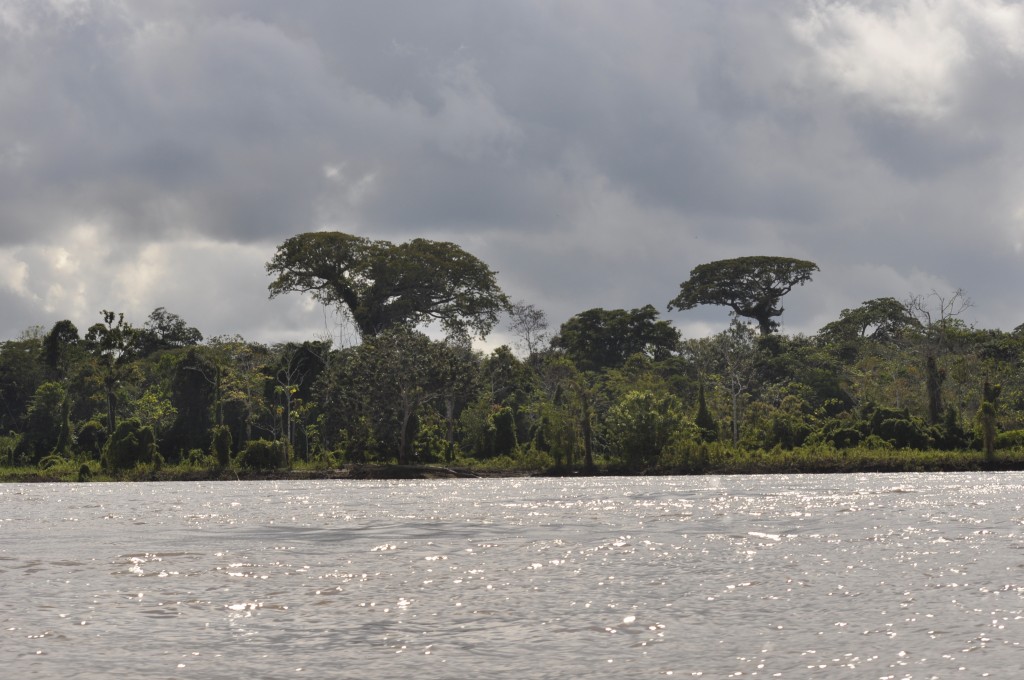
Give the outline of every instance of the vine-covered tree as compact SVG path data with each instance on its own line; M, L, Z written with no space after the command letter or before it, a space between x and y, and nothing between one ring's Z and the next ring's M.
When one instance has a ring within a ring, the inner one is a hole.
M155 436L152 428L143 425L136 419L127 419L120 423L107 443L104 458L105 466L110 470L115 471L128 469L140 463L147 463L156 462L158 455Z
M350 316L364 340L397 326L413 327L436 320L449 334L486 336L497 322L500 314L508 308L509 302L496 283L495 273L481 261L453 243L418 239L399 244L337 232L313 232L293 236L279 246L273 258L266 266L268 273L277 277L269 286L271 299L285 292L308 292L323 304L336 307Z
M25 424L25 434L20 441L17 452L18 457L26 463L35 464L43 457L53 452L64 429L65 415L66 393L62 384L58 382L45 382L39 386L32 398L28 408Z
M997 403L1001 390L1001 385L991 385L986 379L983 386L983 400L978 410L977 418L981 428L982 440L987 464L992 464L994 460L994 455L996 435L996 423Z
M795 287L810 280L814 272L820 270L816 264L809 261L777 256L748 256L701 264L691 270L689 279L680 285L681 291L668 305L668 309L688 310L702 304L729 306L736 315L753 319L757 322L761 335L766 336L778 329L778 322L773 319L783 314L781 299Z
M69 320L62 320L55 323L43 339L42 349L44 362L62 379L66 377L69 367L73 360L73 353L80 341L77 327Z
M217 367L199 348L188 349L176 362L170 379L169 392L169 402L176 411L172 426L163 439L162 445L170 460L177 460L192 450L205 448L209 440L216 397L216 377Z

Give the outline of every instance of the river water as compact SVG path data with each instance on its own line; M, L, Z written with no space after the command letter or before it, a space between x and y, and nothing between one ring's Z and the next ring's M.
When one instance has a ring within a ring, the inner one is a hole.
M14 678L469 678L761 677L766 678L1006 678L1024 667L1024 476L1016 473L467 480L380 482L352 481L1 485L0 495L0 676Z

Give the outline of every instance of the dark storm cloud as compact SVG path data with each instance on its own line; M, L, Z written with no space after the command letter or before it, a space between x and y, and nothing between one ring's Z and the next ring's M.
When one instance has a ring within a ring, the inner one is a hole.
M665 306L694 265L754 253L816 260L823 271L787 301L785 330L809 332L865 299L964 287L973 296L982 325L1012 327L1024 319L1024 306L1011 293L1022 281L1024 116L1024 9L994 0L874 3L687 1L674 3L409 1L284 3L267 0L115 2L111 0L0 0L0 248L3 336L12 337L28 324L67 316L86 328L103 308L124 309L139 324L153 308L163 305L210 335L236 332L262 340L323 332L323 309L296 295L267 301L264 263L283 239L302 231L329 227L396 241L419 236L456 241L497 269L507 292L547 310L554 324L589 307ZM728 321L725 309L704 308L670 316L687 334L708 332Z

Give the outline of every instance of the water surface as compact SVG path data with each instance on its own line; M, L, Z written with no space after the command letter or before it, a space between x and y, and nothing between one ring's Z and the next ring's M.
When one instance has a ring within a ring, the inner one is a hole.
M515 678L618 677L910 678L1009 677L1024 665L1024 599L1023 476L1016 473L478 480L371 482L347 481L0 485L0 652L4 677L72 678L497 677Z

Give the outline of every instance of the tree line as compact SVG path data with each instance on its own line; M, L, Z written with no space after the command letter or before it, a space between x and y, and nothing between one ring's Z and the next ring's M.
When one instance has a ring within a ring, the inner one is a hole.
M8 466L82 466L83 474L179 465L213 469L414 462L525 468L551 471L699 472L714 468L712 457L748 451L810 451L838 457L849 451L978 451L991 463L998 449L1024 446L1024 390L1020 368L1024 352L1024 328L1008 332L971 327L961 318L971 303L963 291L871 300L842 313L812 336L779 334L783 298L796 286L807 284L818 269L814 262L782 257L744 257L702 264L692 270L666 308L684 310L707 304L729 308L730 327L708 338L686 338L650 304L632 310L589 308L552 330L543 311L529 303L509 301L488 266L455 244L418 239L399 244L336 232L316 232L288 238L267 264L270 296L304 293L345 315L360 336L354 347L338 347L323 339L265 345L236 336L208 338L174 313L158 307L140 326L107 309L84 333L66 319L0 344L0 461ZM515 342L486 353L472 350L472 338L485 337L504 319ZM421 332L429 324L442 339Z

